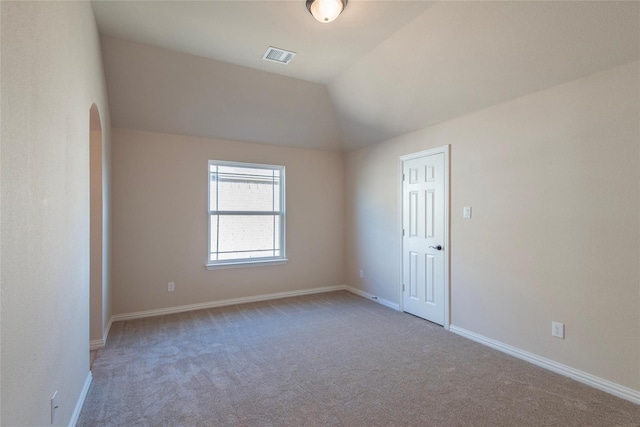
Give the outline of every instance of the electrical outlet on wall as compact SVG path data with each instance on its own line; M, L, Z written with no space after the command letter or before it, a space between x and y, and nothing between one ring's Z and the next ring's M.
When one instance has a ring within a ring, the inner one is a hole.
M359 274L360 278L364 278L364 271L361 269L359 272Z
M552 321L552 336L562 339L564 339L564 324L559 322Z
M168 292L173 292L175 289L175 282L168 282Z

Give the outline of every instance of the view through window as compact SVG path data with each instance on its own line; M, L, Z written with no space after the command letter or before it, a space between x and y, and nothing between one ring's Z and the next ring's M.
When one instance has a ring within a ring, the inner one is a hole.
M267 165L216 161L209 161L209 266L277 261L285 261L285 250L284 167Z

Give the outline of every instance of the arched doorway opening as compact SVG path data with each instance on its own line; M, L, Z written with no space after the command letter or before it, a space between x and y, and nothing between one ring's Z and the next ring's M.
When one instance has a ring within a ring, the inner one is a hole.
M95 103L90 107L89 152L90 226L90 321L89 329L90 333L90 367L93 363L96 350L103 345L104 321L104 296L106 267L104 263L105 256L104 251L104 220L103 209L104 205L103 188L103 152L102 129L100 114Z

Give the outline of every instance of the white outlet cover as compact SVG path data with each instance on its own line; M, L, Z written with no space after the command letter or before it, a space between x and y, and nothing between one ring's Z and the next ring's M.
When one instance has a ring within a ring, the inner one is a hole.
M553 321L552 324L552 336L559 338L564 339L564 324L562 323Z
M471 217L471 212L472 208L469 206L465 207L463 207L463 218L468 219L472 218Z

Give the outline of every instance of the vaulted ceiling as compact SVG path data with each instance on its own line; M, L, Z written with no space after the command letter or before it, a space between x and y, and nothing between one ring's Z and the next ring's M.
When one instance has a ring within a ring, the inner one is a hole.
M342 15L332 24L317 23L306 10L305 1L238 1L91 1L101 36L112 124L119 127L216 138L336 150L356 148L384 140L508 100L640 59L640 2L500 2L350 1ZM261 57L269 45L297 52L289 66L262 61Z

